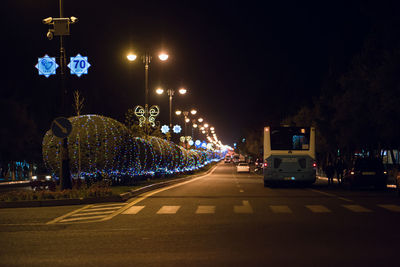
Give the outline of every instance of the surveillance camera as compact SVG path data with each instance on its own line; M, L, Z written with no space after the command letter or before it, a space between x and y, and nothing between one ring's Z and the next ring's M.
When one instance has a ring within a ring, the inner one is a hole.
M47 33L47 38L50 40L54 39L53 38L53 33L50 29Z
M51 17L49 17L44 19L41 21L45 24L51 24L53 20L53 18Z
M70 19L70 23L73 24L77 22L78 22L78 18L77 18L73 16L71 16Z

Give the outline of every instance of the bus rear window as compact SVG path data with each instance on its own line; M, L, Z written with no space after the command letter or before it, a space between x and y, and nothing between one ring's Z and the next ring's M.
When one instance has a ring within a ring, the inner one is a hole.
M271 139L271 150L309 150L310 128L292 127L271 127L271 133L270 131L271 136L270 141Z

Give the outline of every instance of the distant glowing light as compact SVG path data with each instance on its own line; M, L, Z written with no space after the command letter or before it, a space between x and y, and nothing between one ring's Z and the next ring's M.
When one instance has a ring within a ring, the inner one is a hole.
M191 146L193 146L194 142L193 140L189 140L188 144Z
M196 140L195 143L196 146L200 146L201 145L201 141L200 140Z
M189 118L185 118L185 122L188 123L190 122L190 119Z
M161 88L157 88L156 91L156 93L160 95L163 94L164 90Z
M194 128L197 128L198 126L195 122L193 125Z
M201 124L203 122L203 118L199 118L198 120Z
M180 110L176 110L175 114L176 112L176 116L177 114L178 116L182 114L182 111Z
M206 123L205 125L204 123L204 127L207 128L210 126Z
M182 88L180 88L179 91L180 94L186 94L187 90L188 89Z
M137 56L134 54L129 54L128 53L127 58L129 61L133 61L136 60Z
M189 112L193 115L195 115L197 112L197 110L193 109Z
M159 56L159 59L163 61L166 61L169 57L169 55L165 53L161 53Z

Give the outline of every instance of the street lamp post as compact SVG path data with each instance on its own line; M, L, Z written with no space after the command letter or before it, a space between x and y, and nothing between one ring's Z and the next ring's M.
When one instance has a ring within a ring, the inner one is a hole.
M172 128L172 100L175 93L175 90L173 89L167 89L167 94L169 98L169 126L171 130ZM185 88L181 88L178 90L179 94L186 94L187 90ZM163 94L164 90L162 88L158 88L157 90L156 88L156 93L160 95Z
M190 110L192 111L182 111L178 110L175 112L178 116L182 114L184 115L184 134L185 136L184 147L186 147L187 131L187 123L189 123L190 122L189 113L193 115L195 115L197 112L197 110L193 109Z
M145 70L145 107L138 105L135 108L135 114L139 120L139 124L142 128L144 125L144 130L146 137L148 136L150 127L155 127L155 119L159 113L159 107L156 105L154 105L149 108L148 99L149 90L148 87L148 79L149 65L152 59L151 55L149 53L145 53L142 57L142 60L144 64ZM162 53L158 56L161 61L166 61L168 58L168 54ZM138 57L134 54L128 54L127 57L129 61L134 61Z
M68 113L67 102L66 74L66 53L65 48L63 44L63 36L66 36L70 34L69 30L69 26L77 22L79 20L75 17L65 18L63 16L63 1L61 0L59 2L59 6L60 18L55 18L49 17L42 20L43 23L49 25L54 26L48 30L47 37L50 40L52 40L54 35L60 37L60 73L62 96L62 110L65 115ZM61 150L61 158L60 179L60 183L61 189L71 189L72 187L71 174L69 166L69 162L68 141L66 136L62 141Z

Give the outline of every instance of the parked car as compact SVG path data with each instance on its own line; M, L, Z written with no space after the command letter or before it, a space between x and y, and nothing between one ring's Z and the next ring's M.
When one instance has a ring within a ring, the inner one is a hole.
M344 184L351 188L358 187L373 186L377 189L382 189L386 188L388 176L380 159L374 158L358 158L354 163L352 168L348 170L346 174L343 179Z
M248 163L239 163L237 166L237 170L238 174L240 172L250 172L250 167Z

